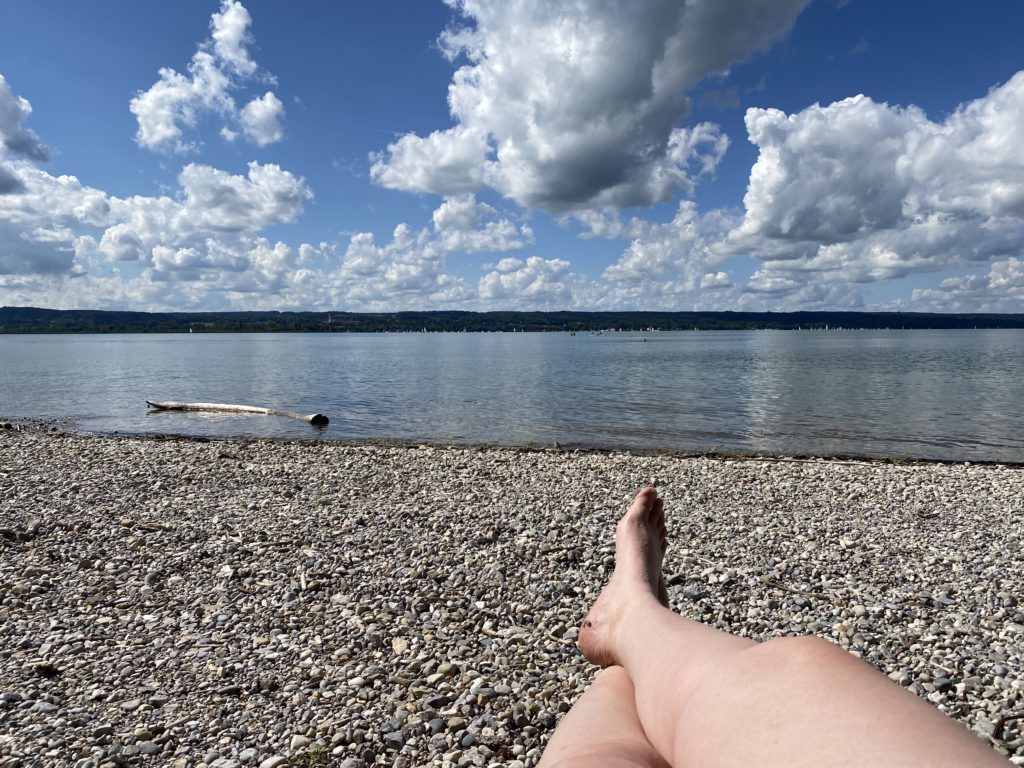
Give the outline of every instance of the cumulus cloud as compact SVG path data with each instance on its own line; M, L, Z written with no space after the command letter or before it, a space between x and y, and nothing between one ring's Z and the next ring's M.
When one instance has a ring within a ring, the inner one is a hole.
M920 108L883 105L861 94L826 106L814 105L791 116L774 109L750 109L745 116L749 138L760 150L746 191L744 220L719 247L723 252L752 254L766 263L765 269L751 280L748 293L797 294L807 283L863 283L993 261L1019 255L1024 247L1024 158L1018 150L1024 140L1024 71L984 96L961 106L942 122L931 121Z
M703 79L783 38L809 0L717 0L650 0L639 14L633 6L610 0L595 3L485 0L446 0L467 22L442 34L440 47L451 60L466 57L449 85L448 102L455 125L423 137L408 133L373 158L372 178L384 187L449 195L489 186L527 207L556 211L608 206L638 206L666 200L701 174L713 170L728 143L715 126L677 127L690 108L685 93Z
M459 127L446 131L436 131L423 138L409 132L388 146L387 153L372 153L371 179L387 188L416 192L432 192L446 196L474 191L484 186L487 168L488 143L487 134Z
M40 274L45 275L64 273L70 271L74 260L74 251L70 241L63 230L37 228L27 230L10 221L6 221L0 216L0 265L0 275Z
M434 212L432 216L434 230L444 251L481 252L502 252L519 249L533 242L533 232L528 225L519 226L507 218L497 218L497 212L492 206L477 202L474 195L468 194L446 199Z
M507 252L532 242L532 230L469 194L445 199L430 218L430 225L417 230L405 224L397 226L390 241L379 246L370 233L355 234L340 257L330 243L290 245L261 235L269 227L294 221L313 197L304 180L273 164L250 163L243 175L192 162L182 169L173 195L116 197L85 185L73 176L54 177L29 163L20 160L3 166L11 193L0 197L0 293L5 301L67 307L225 308L338 307L376 309L407 307L465 306L477 299L477 286L445 269L448 253Z
M864 297L858 288L850 283L815 281L805 274L794 274L774 269L771 264L752 275L730 308L749 311L846 310L864 309Z
M544 259L535 255L524 259L506 258L484 268L490 270L479 282L480 299L505 305L512 301L512 306L527 306L535 309L539 306L554 307L564 307L569 305L573 298L569 277L570 262L563 259Z
M941 124L926 123L908 138L908 152L899 160L897 175L912 180L911 194L907 198L908 213L913 214L935 210L957 215L1008 216L1024 219L1024 154L1019 150L1024 144L1024 71L1020 71L1003 85L993 89L984 97L963 105Z
M117 197L83 184L72 175L53 176L28 161L47 158L44 145L21 125L31 110L27 100L13 96L5 80L0 79L0 242L0 294L4 301L64 307L142 306L153 309L240 306L308 306L315 298L312 266L322 266L333 246L302 244L297 248L261 236L266 228L294 221L313 197L304 180L273 164L249 163L246 174L235 174L193 162L180 171L177 189L173 195ZM256 70L244 53L248 15L236 3L224 2L212 25L225 72L250 73ZM269 115L279 114L273 93L255 101L265 106ZM271 131L270 118L262 120L255 107L254 130ZM209 51L200 51L194 60L201 69L215 59Z
M257 65L250 57L247 47L252 41L249 30L252 20L250 14L240 3L229 0L222 0L220 12L212 14L211 23L213 49L217 57L231 72L244 76L250 76L256 73Z
M987 274L950 277L942 280L935 288L915 289L912 293L909 305L912 309L942 312L984 312L1013 313L1020 312L1024 304L1024 260L1016 258L993 262Z
M892 109L861 95L822 108L817 104L791 117L776 109L749 109L745 117L749 139L761 152L752 170L745 200L746 214L738 235L750 233L771 241L829 243L853 239L865 233L892 227L902 217L902 202L908 190L908 181L895 178L896 161L905 152L907 137L915 124L925 119L918 111Z
M152 150L183 153L197 150L198 141L185 139L185 129L194 128L203 115L214 114L229 122L237 122L247 139L261 146L282 139L283 133L280 124L284 111L281 103L271 91L251 101L239 113L231 92L258 75L258 67L249 54L251 16L241 3L234 0L222 0L220 8L211 18L211 38L200 45L188 65L186 76L169 67L160 68L157 82L131 99L129 108L139 124L135 139L139 145ZM220 134L230 142L238 133L226 124Z
M734 284L728 272L719 267L726 256L713 248L738 222L737 215L721 210L701 214L692 201L682 200L671 222L658 223L634 217L627 222L608 212L588 212L575 218L589 227L583 236L628 239L629 243L617 261L605 269L602 276L608 288L601 302L607 306L658 309L709 309L726 307L735 297Z
M0 241L6 249L7 256L0 260L0 273L53 273L71 268L74 255L74 243L81 230L94 230L107 224L109 216L109 204L106 195L98 190L83 186L76 177L65 175L54 177L24 162L11 165L17 189L8 195L0 195L0 221L4 228Z
M5 78L0 73L0 156L5 154L10 157L39 161L46 161L50 159L49 152L33 131L24 127L23 123L28 117L32 110L30 103L22 97L15 96ZM7 176L9 180L14 175L8 172ZM0 186L4 182L0 178ZM5 169L0 168L0 173Z
M215 231L257 231L269 226L294 220L313 196L303 180L275 164L262 164L250 161L246 176L234 175L206 165L189 164L182 171L179 178L184 198L181 214L193 228Z
M294 221L312 196L304 181L273 164L263 165L253 162L244 176L193 163L181 170L178 196L135 196L121 199L83 185L73 176L54 177L25 163L15 166L21 193L0 196L0 240L7 247L0 259L0 274L41 275L80 272L89 268L109 272L114 264L135 262L154 281L212 280L215 272L222 288L227 285L222 279L224 273L255 273L267 260L260 232L273 225Z
M369 310L392 308L440 307L454 305L471 298L473 292L464 280L445 272L444 250L426 229L415 232L404 223L394 229L391 242L378 246L371 233L358 233L352 236L338 270L330 277L339 306Z
M337 270L325 275L337 307L368 310L468 306L478 298L478 288L447 270L446 258L450 253L505 252L521 248L532 241L533 234L529 227L499 216L498 211L469 194L446 199L432 214L432 227L416 230L404 223L396 227L389 242L378 245L373 233L363 232L352 235Z
M244 282L243 273L252 273L265 260L266 245L258 233L270 226L293 221L313 196L303 180L273 164L262 165L252 162L245 176L231 174L205 165L188 164L179 176L180 191L177 198L136 196L124 199L110 198L110 225L104 230L96 250L109 261L136 261L153 272L154 279L175 281L207 279L223 273L234 273L231 284L236 286Z
M281 121L284 115L284 108L282 103L272 92L268 91L261 97L252 99L242 110L239 117L244 134L248 140L260 146L264 146L281 140L283 136Z

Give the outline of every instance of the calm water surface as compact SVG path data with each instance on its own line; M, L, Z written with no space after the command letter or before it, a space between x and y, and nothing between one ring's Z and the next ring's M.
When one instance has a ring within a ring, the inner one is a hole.
M833 455L840 454L1024 462L1024 331L1001 331L884 331L609 333L600 336L552 334L256 334L0 336L0 415L68 418L86 430L345 439L390 438L417 440L577 445L599 447ZM332 422L325 430L280 417L146 412L145 399L243 403L327 414Z

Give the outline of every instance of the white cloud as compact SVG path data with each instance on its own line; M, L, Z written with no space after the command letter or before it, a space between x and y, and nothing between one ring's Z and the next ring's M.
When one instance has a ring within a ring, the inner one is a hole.
M112 261L135 261L148 260L150 251L128 224L121 223L110 227L105 230L97 248Z
M570 262L563 259L544 259L534 255L523 260L514 258L505 258L495 264L485 266L489 271L479 281L479 296L483 300L512 308L564 308L573 302L572 282L573 276L569 272Z
M710 290L723 289L733 287L731 279L728 273L724 271L706 272L700 279L699 287L703 290Z
M275 273L273 281L268 265L276 262L284 273L297 268L298 258L268 258L267 253L281 254L285 245L269 246L259 233L270 226L295 220L312 196L303 180L274 165L250 163L247 175L233 175L208 166L189 164L179 175L180 191L176 198L141 196L118 198L81 184L74 176L54 177L21 161L12 165L22 192L0 196L0 241L6 245L0 254L0 275L69 275L93 272L93 283L119 275L120 265L134 264L141 280L154 282L195 282L207 291L231 291L247 285L271 286L283 275ZM193 291L185 305L191 305L196 298ZM26 277L19 283L25 291ZM223 294L214 299L223 303Z
M39 139L36 134L22 125L32 111L30 103L22 97L15 96L5 78L0 73L0 157L6 156L41 161L49 160L49 152ZM4 174L10 184L14 174L0 167L0 174ZM0 176L0 191L3 187L4 179Z
M280 122L284 114L284 108L282 103L272 92L268 91L261 97L255 98L246 105L241 112L239 118L244 134L248 140L258 145L262 146L279 141L283 138L283 129Z
M158 81L131 99L129 108L139 124L135 139L139 145L152 150L185 153L198 149L197 140L186 140L184 129L195 127L202 115L215 114L228 121L238 121L247 138L261 146L282 139L280 123L284 111L281 102L270 92L250 102L239 114L231 92L258 74L258 67L248 54L250 15L241 4L232 0L222 0L220 8L211 18L211 39L201 44L189 63L187 76L169 67L160 68ZM226 140L233 141L238 132L226 125L219 131Z
M465 281L445 272L444 251L425 229L415 232L404 223L394 229L391 242L379 247L370 233L358 233L352 236L338 270L329 276L336 305L342 308L372 310L400 308L441 307L457 304L472 297L472 290Z
M362 310L467 306L477 300L478 290L464 279L448 272L446 254L457 252L503 252L524 247L534 237L530 228L500 217L493 207L477 201L473 195L461 195L445 200L432 214L432 229L415 230L406 224L396 226L390 242L378 246L372 233L357 233L352 235L338 269L326 275L335 307Z
M770 265L754 273L743 288L742 292L729 308L747 311L849 310L864 309L864 300L860 291L850 283L814 281L809 274L792 274L775 270Z
M130 110L138 122L136 140L140 146L154 150L171 150L181 153L194 151L198 144L183 140L183 127L194 127L202 113L213 111L227 116L235 110L234 101L228 93L229 79L218 67L213 56L203 51L198 51L189 65L189 78L168 67L159 69L160 79L145 92L141 92L130 100Z
M1024 305L1024 259L1014 258L992 263L988 274L951 277L942 280L935 288L915 289L907 306L919 311L1019 313Z
M249 162L247 176L233 175L206 165L188 164L178 177L184 194L183 216L188 218L190 228L216 231L257 231L271 225L294 220L312 198L312 193L301 178L281 169L278 165Z
M682 200L672 221L660 223L634 218L624 223L616 217L592 212L578 218L591 227L584 235L630 239L629 244L617 261L602 272L608 288L601 302L609 307L621 307L681 310L727 308L736 297L732 279L720 266L725 256L712 248L737 222L736 217L723 210L700 214L692 201Z
M434 212L432 216L434 230L444 250L449 252L458 251L469 253L480 252L502 252L519 249L533 242L533 232L528 225L518 226L508 218L496 218L497 212L492 206L477 202L472 193L446 199Z
M248 30L252 20L250 15L240 2L229 0L222 0L220 12L212 14L211 23L213 47L218 58L225 63L230 70L242 76L250 76L256 73L257 66L248 53L247 46L252 40Z
M446 0L466 18L466 26L450 29L440 38L443 51L452 60L464 55L467 62L456 71L449 87L448 102L455 125L422 138L409 133L388 147L387 153L374 156L373 179L385 187L450 195L490 186L527 207L555 211L608 206L636 206L667 200L680 188L688 189L695 175L712 171L728 143L715 127L704 124L687 130L676 125L690 110L685 92L711 73L718 72L785 37L807 0L717 0L649 0L639 14L632 5L615 2L578 3L567 0L506 3L502 0Z
M815 105L791 117L776 109L749 109L745 118L750 141L759 147L760 155L752 170L745 199L746 215L737 236L750 235L790 243L833 243L856 238L862 234L894 226L902 216L902 202L907 192L907 182L896 178L896 161L905 152L908 133L924 118L919 112L892 109L860 95L825 107Z
M765 262L765 269L752 279L747 291L754 294L812 295L805 286L864 283L1017 257L1024 247L1024 156L1017 150L1024 142L1024 71L983 97L962 106L942 122L932 122L920 109L892 107L859 95L824 107L816 105L789 116L778 110L752 109L745 115L749 136L760 150L744 200L747 211L742 222L718 248L723 252L752 254Z
M927 123L909 137L907 154L898 161L897 174L913 181L906 208L910 214L935 210L955 214L1024 218L1024 152L1019 151L1024 144L1024 71L1020 71L1004 84L991 90L986 96L963 105L941 124Z
M262 165L252 162L246 176L235 175L204 165L188 164L179 175L180 193L178 198L137 196L125 199L110 198L111 221L115 223L104 231L98 246L99 253L110 261L136 261L153 271L155 280L213 280L220 273L231 273L236 276L226 283L221 275L218 284L236 286L243 282L242 273L251 272L265 262L266 242L258 233L270 226L293 221L312 197L303 180L273 164Z
M489 148L486 135L476 131L457 127L447 131L436 131L423 138L411 133L404 135L388 146L387 153L372 153L371 179L377 183L388 188L414 192L428 191L447 196L474 191L484 186Z
M63 231L35 229L28 231L17 225L0 217L0 275L39 274L44 275L70 272L75 255L69 238L62 238Z
M108 224L109 205L106 195L100 191L84 186L73 176L54 177L23 161L15 161L10 166L16 189L0 198L0 274L51 274L72 270L74 262L74 242L81 229L95 229Z
M464 306L477 298L476 286L446 271L445 255L455 252L499 252L517 249L532 241L532 231L469 194L444 200L431 217L431 226L416 230L404 224L397 226L390 242L378 246L368 232L354 235L340 259L331 243L290 245L268 239L261 234L267 227L295 221L312 195L302 179L272 164L251 163L243 176L193 162L182 169L174 195L115 197L83 185L73 176L54 177L21 160L10 163L14 192L0 197L0 242L7 244L0 257L0 294L5 302L41 304L58 307L145 307L151 309L295 308L324 307L375 309L406 307Z

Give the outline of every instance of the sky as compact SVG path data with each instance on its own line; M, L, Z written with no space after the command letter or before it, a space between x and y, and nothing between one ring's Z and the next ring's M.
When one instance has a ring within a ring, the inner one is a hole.
M1024 313L1024 2L1006 0L948 3L864 0L350 0L346 2L66 0L0 0L0 305L157 311L176 310L858 310Z

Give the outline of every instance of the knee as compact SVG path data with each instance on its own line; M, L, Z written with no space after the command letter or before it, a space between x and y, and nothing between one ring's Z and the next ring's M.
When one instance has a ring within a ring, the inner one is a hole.
M747 661L761 668L773 670L781 674L816 674L843 665L857 663L857 659L836 645L819 637L809 636L774 638L744 652L748 656Z
M614 665L601 669L598 673L591 684L591 687L599 687L603 689L615 689L620 693L632 695L633 691L633 684L631 679L626 671L622 666Z

